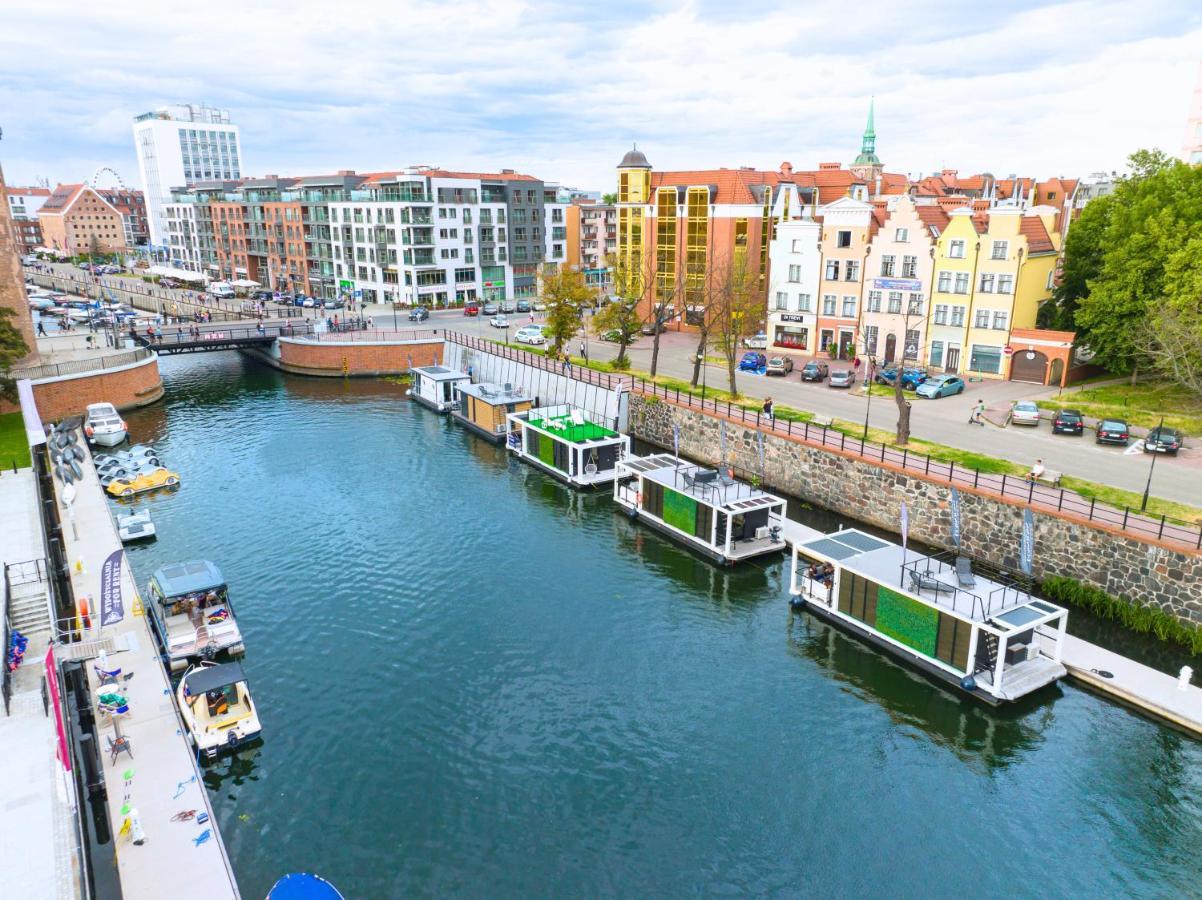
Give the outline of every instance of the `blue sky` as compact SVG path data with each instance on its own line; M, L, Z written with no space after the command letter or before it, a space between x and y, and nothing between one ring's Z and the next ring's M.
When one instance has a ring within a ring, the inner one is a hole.
M1001 3L909 2L656 3L432 2L238 3L222 0L180 5L139 0L93 5L45 0L5 11L0 29L0 160L10 184L87 180L99 166L111 166L137 186L131 117L165 103L202 102L227 108L241 128L246 173L306 174L350 168L365 172L422 163L475 171L509 167L583 188L611 190L617 161L634 140L657 168L776 167L786 159L799 169L855 157L870 95L876 94L878 151L890 171L925 174L945 167L998 174L1077 175L1122 168L1127 153L1144 146L1180 151L1186 110L1202 58L1202 5L1186 2Z

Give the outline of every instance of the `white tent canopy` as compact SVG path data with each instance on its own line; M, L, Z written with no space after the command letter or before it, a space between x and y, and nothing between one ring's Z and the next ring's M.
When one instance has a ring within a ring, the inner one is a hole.
M231 284L234 287L244 287L248 288L253 287L259 287L261 283L254 280L243 278L232 281Z
M202 274L167 266L155 265L148 268L148 273L153 276L168 277L183 281L206 281L208 277Z

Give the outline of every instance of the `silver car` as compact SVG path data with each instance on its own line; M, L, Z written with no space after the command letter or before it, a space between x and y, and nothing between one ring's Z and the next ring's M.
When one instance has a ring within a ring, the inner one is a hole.
M794 365L792 358L787 356L774 356L768 360L766 368L766 375L777 376L785 376L793 371Z
M1037 427L1040 423L1040 411L1038 405L1032 401L1019 401L1013 407L1011 413L1011 421L1013 424L1034 426Z

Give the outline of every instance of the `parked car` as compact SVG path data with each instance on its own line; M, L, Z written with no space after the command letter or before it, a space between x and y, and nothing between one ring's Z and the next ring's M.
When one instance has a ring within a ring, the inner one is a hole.
M540 300L535 300L531 305L533 310L538 312L545 311L547 307L545 303Z
M902 387L906 390L916 390L917 386L927 380L927 373L921 369L911 368L906 368L901 371ZM888 367L878 370L875 374L874 379L878 384L893 385L898 376L898 371L896 367Z
M328 310L340 310L345 308L345 301L340 298L326 299L323 304L324 308Z
M516 305L514 301L510 300L505 300L501 302L500 310L502 314L513 314L516 310Z
M856 375L854 369L843 369L829 372L828 387L833 388L850 388L856 382Z
M1041 417L1040 410L1037 404L1033 401L1026 400L1017 402L1012 408L1010 420L1012 424L1028 425L1037 427L1040 423Z
M470 303L464 306L463 315L466 316L478 316L480 312L480 307L474 303Z
M766 367L767 361L763 353L752 351L743 354L737 369L743 371L757 372Z
M490 320L490 326L497 328L509 328L509 322L507 317L503 315L495 315Z
M1184 437L1180 431L1165 426L1161 426L1151 430L1144 441L1144 452L1158 452L1176 455L1183 445Z
M429 317L429 310L422 306L418 306L411 309L408 315L408 320L412 322L419 322L427 320Z
M527 300L519 300L516 304L516 312L521 313L528 313L532 311L531 303Z
M744 346L749 349L766 349L769 343L767 334L760 332L755 335L744 339Z
M1060 409L1053 418L1052 429L1054 434L1061 433L1076 435L1084 434L1084 420L1082 415L1078 410L1070 409Z
M601 340L614 343L618 343L623 335L619 329L611 329L598 335Z
M1095 437L1095 442L1099 444L1106 443L1126 446L1129 441L1129 428L1126 421L1114 419L1103 419L1097 426Z
M801 381L807 381L820 382L824 380L829 373L829 367L827 363L820 361L809 361L803 368L801 374Z
M486 302L482 309L484 315L489 316L496 316L500 311L498 305L494 302Z
M767 361L766 375L785 376L793 371L794 363L791 357L785 356L774 356Z
M916 395L929 399L936 399L963 393L967 387L964 380L958 376L949 374L941 374L930 378L916 388Z
M518 343L524 343L532 345L544 345L546 342L542 326L534 325L526 325L516 331L514 335L514 341Z
M265 290L256 290L251 295L252 299L260 301L270 301L274 299L273 291Z
M666 325L662 322L657 322L653 319L643 324L640 330L642 334L650 336L666 331Z

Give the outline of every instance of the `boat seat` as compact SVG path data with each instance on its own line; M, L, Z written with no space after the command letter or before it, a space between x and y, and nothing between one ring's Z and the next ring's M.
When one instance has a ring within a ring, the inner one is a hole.
M972 572L971 566L971 562L966 556L957 556L955 562L955 569L959 586L966 588L972 588L976 586L975 578Z

